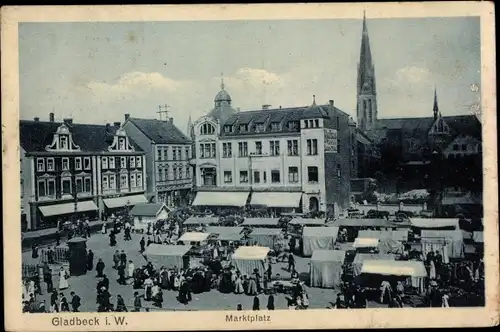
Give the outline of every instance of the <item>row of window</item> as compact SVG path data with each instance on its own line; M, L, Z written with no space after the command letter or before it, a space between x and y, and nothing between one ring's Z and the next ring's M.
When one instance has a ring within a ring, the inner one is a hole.
M158 159L159 161L174 160L183 160L182 157L182 147L175 147L177 146L172 147L172 152L170 160L169 157L169 147L164 146L166 147L157 147L157 151ZM186 146L184 149L184 160L189 160L191 157L190 153L190 149Z
M51 157L52 158L37 158L37 172L55 171L55 159ZM82 157L76 157L74 160L74 166L75 170L91 170L91 157L84 157L82 166ZM61 165L63 171L69 171L70 168L69 163L69 157L63 157Z
M215 158L216 156L216 144L214 143L203 143L201 144L200 145L200 158Z
M255 123L255 125L249 127L249 124L239 124L238 128L240 133L251 132L254 127L255 132L266 132L265 123L259 122L261 123ZM309 119L303 121L303 128L320 128L320 124L319 119ZM278 131L282 130L282 126L280 122L270 122L270 131ZM299 121L289 121L287 124L287 128L290 130L294 130L299 128ZM224 133L230 133L234 132L234 125L224 125ZM207 132L202 125L201 134L207 134ZM337 129L339 126L339 119L337 116Z
M158 171L158 181L164 181L182 179L189 179L191 176L190 172L190 168L189 166L183 167L172 167L172 171L170 173L168 165L164 168L159 168Z
M299 156L299 149L298 140L294 139L295 140L287 140L287 150L288 156ZM307 139L307 155L318 155L318 143L317 139ZM280 155L280 141L274 140L269 142L269 150L271 156L276 156ZM238 142L238 157L248 157L248 142ZM230 158L233 156L232 149L232 142L222 144L223 151L222 156L224 158ZM255 155L262 155L262 141L255 141ZM213 152L215 157L215 150L214 152Z
M315 184L313 183L318 183L319 179L318 171L318 167L314 166L307 167L308 183ZM295 166L288 167L288 183L299 183L299 168ZM252 183L256 184L263 183L267 183L267 172L263 171L255 170L253 173ZM281 177L280 170L271 170L271 183L281 183ZM239 172L239 183L249 183L249 173L246 169ZM233 183L232 171L224 171L224 183L229 184ZM340 177L340 165L338 165L337 177Z
M51 177L51 178L38 179L37 181L38 197L56 198L56 182L55 178ZM85 176L81 177L75 177L76 192L77 194L82 193L86 193L91 194L92 190L92 180L90 176ZM73 195L72 186L72 182L70 177L62 177L61 180L61 192L62 196L67 195Z
M102 169L115 169L115 157L102 157ZM142 156L132 156L130 157L129 158L129 164L131 168L141 168L142 166ZM123 169L127 168L127 157L122 156L121 158L120 156L120 168Z
M143 188L143 182L142 173L137 172L133 172L129 174L131 175L125 174L119 174L120 184L120 189L128 189L128 188L132 189ZM103 174L102 179L102 190L117 190L116 183L116 174Z

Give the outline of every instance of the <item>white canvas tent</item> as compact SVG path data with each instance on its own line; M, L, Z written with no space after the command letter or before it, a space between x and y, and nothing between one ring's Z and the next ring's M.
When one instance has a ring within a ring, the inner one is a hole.
M378 248L381 253L402 253L403 249L403 245L402 243L408 239L408 229L402 229L398 230L383 230L379 231L369 230L363 230L358 232L358 237L363 238L375 238L379 239Z
M154 244L150 244L146 249L143 255L145 256L148 262L152 262L158 268L162 266L169 267L187 268L185 262L188 261L187 253L193 247L189 245L170 245Z
M475 243L484 243L484 236L482 231L476 231L474 232L473 233L473 239Z
M187 244L193 242L202 242L207 240L210 235L210 233L196 232L186 232L177 240Z
M337 250L314 250L310 263L310 287L335 288L341 287L341 278L343 270L342 265L343 267L345 256L345 251Z
M257 243L257 245L265 247L274 248L274 246L277 240L281 233L281 229L263 228L254 228L251 233L250 237L252 241Z
M425 285L425 279L427 276L427 272L422 261L406 261L384 260L365 260L362 265L361 274L376 274L390 276L399 276L411 278L411 283L413 287L418 288L420 292L424 291Z
M459 222L458 218L410 218L411 226L418 228L425 229L433 229L448 228L459 229Z
M445 256L443 255L444 260L446 263L446 256L450 258L464 258L464 248L463 235L460 229L454 230L422 230L421 235L422 251L425 256L431 250L441 250L438 248L446 248Z
M364 253L356 253L356 255L352 264L353 268L354 276L361 274L362 266L363 266L363 262L369 260L395 260L395 255L393 254L384 254L380 253L376 254Z
M354 242L352 246L356 249L363 248L378 248L379 243L379 239L377 238L357 237Z
M267 269L266 265L268 252L271 250L267 247L251 246L241 246L236 250L232 256L232 262L240 272L242 275L246 275L250 276L253 272L256 268L261 275L265 275L264 274Z
M304 227L303 232L303 252L304 256L311 256L315 250L333 250L337 237L339 229L338 227Z

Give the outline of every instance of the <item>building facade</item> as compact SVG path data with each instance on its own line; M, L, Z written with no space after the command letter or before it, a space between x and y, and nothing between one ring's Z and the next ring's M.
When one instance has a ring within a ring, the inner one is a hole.
M157 203L164 203L170 207L187 204L189 199L193 183L190 162L192 151L191 140L176 127L173 122L173 117L164 121L153 119L143 119L130 117L127 113L125 117L124 129L127 133L142 150L146 152L146 161L147 165L146 178L147 185L149 190L148 195L152 197L152 200Z
M211 205L209 200L214 199L214 192L232 192L225 195L229 201L239 195L241 199L239 206L251 205L256 206L262 205L283 212L313 212L317 211L337 213L348 207L350 198L350 178L355 170L356 148L355 124L347 114L334 107L333 101L326 105L316 105L315 100L311 106L288 108L270 109L265 105L262 110L232 113L223 123L209 114L197 120L193 125L196 152L195 167L197 195L193 205Z
M67 118L61 123L55 122L51 112L49 122L42 121L38 118L20 121L21 168L23 191L22 204L27 223L22 227L28 230L55 227L60 223L76 218L100 219L140 202L145 202L145 153L131 141L119 123L102 125L78 124Z

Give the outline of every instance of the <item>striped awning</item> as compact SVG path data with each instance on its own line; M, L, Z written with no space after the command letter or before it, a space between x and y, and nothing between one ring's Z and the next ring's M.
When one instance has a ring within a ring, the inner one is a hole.
M70 214L75 212L75 203L64 203L60 204L45 206L40 206L39 208L42 213L45 217L57 215ZM93 211L98 210L97 205L92 201L78 201L76 212L80 212Z
M116 208L123 207L127 205L127 203L132 206L141 203L147 203L148 201L145 196L142 194L140 195L125 196L121 197L104 199L103 201L108 208Z

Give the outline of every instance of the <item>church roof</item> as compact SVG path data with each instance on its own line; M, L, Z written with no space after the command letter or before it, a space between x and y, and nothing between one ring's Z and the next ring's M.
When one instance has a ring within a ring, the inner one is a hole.
M118 127L113 125L99 125L91 124L69 123L65 124L72 136L74 143L79 146L82 152L99 152L106 151L113 141L113 137L118 129ZM20 146L27 152L46 152L46 146L52 143L54 135L60 126L65 123L59 122L51 122L27 120L20 120ZM142 151L138 145L129 138L129 142L134 147L136 151Z
M129 118L129 122L133 124L147 137L151 140L158 144L190 144L191 140L175 126L172 122L168 121L164 121L156 119L151 119Z

